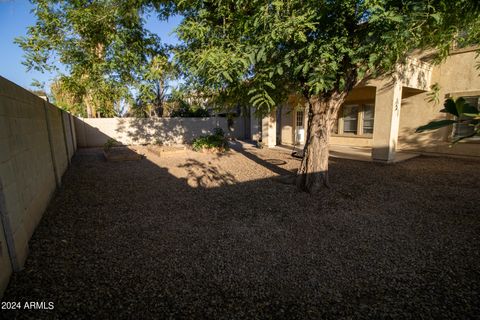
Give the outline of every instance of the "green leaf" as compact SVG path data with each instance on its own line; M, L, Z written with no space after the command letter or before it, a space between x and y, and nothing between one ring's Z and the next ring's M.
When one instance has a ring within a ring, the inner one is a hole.
M256 59L258 61L264 60L265 56L265 47L260 47L262 48L258 51Z
M256 57L255 52L251 52L248 56L252 65L254 65L256 62L255 55Z
M265 82L265 85L269 86L270 88L275 89L276 88L274 84L270 82Z
M470 117L476 119L480 119L480 113L463 113L462 116L465 116Z
M252 101L257 99L261 97L263 97L263 93L258 93L260 94L257 94L253 96L252 96L250 100Z
M222 74L227 80L231 82L233 81L232 77L227 73L229 72L223 71Z
M403 21L403 17L400 15L391 15L387 18L390 20L396 22L401 22Z
M277 68L277 71L278 75L283 75L283 69L281 65L280 64Z
M430 17L434 18L437 23L440 22L441 18L441 17L440 13L435 13L430 15L432 16Z
M306 75L309 69L310 65L310 63L308 62L306 62L303 67L302 69L302 73L305 75Z
M305 66L301 64L297 66L296 66L294 70L294 74L298 74L304 67Z
M269 92L265 92L265 96L268 101L268 103L271 105L269 106L273 106L275 103L274 101L268 93Z

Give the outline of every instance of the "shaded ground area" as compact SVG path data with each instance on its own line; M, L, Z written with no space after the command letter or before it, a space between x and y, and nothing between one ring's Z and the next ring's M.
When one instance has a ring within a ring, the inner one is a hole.
M337 159L331 159L331 176L332 188L317 196L297 192L293 186L278 183L272 177L294 170L300 163L283 151L247 148L221 156L187 151L159 157L147 154L147 159L131 162L105 162L98 151L80 150L30 243L30 254L24 271L14 276L4 296L4 301L54 301L55 310L7 313L3 309L0 316L26 318L88 319L243 318L306 319L331 318L413 318L474 318L480 316L480 264L479 163L474 161L422 157L391 166Z

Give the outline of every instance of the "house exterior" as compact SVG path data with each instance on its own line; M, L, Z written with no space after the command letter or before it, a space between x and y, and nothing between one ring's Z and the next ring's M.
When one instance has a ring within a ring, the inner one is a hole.
M443 107L443 101L449 97L463 97L472 105L480 109L480 58L476 58L476 47L455 49L441 64L433 65L420 58L410 58L405 66L398 67L394 75L369 81L364 85L354 88L339 111L337 123L332 133L331 144L335 145L364 147L371 148L373 160L391 162L395 160L395 153L400 150L422 153L480 157L480 138L469 138L450 148L450 143L455 136L468 132L471 128L456 125L452 128L445 128L420 134L415 133L416 128L433 120L446 119L447 115L439 112ZM262 119L251 117L250 130L252 140L261 140L269 147L277 145L304 145L307 122L307 109L292 97L288 101L278 106L276 112ZM431 85L435 85L439 88L437 101L432 100Z

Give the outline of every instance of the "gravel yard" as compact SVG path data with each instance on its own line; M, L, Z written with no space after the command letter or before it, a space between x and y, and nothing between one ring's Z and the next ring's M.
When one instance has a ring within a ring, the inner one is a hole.
M300 160L291 158L287 151L252 148L245 145L223 155L195 153L189 150L158 156L148 152L145 160L124 162L105 162L100 150L79 150L64 178L63 185L52 201L30 243L30 253L24 271L13 276L2 301L53 301L55 310L10 311L0 310L0 317L67 319L156 319L177 318L242 319L246 318L277 319L451 319L480 318L480 163L468 160L422 157L393 165L385 165L331 158L331 188L316 196L297 192L294 186L280 183L273 177L295 171Z

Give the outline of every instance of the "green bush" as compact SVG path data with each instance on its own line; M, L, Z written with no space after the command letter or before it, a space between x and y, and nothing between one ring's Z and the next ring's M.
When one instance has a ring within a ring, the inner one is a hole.
M207 110L200 106L191 105L185 102L181 101L179 106L178 109L172 111L172 112L169 117L210 117L210 112Z
M201 136L193 140L192 145L193 150L198 151L205 149L218 149L219 151L228 150L229 148L223 129L217 127L212 130L213 134Z
M213 135L215 135L221 137L225 137L225 133L223 129L220 127L216 127L212 129Z
M104 150L107 152L113 147L119 144L115 139L111 138L110 137L104 145Z

